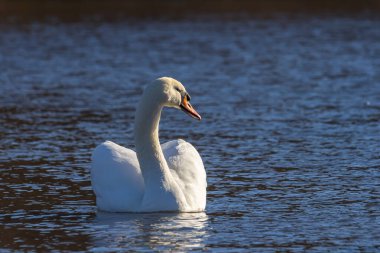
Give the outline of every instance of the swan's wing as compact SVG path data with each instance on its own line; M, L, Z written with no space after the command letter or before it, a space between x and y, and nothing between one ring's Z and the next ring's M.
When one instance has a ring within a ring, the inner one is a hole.
M205 209L206 201L206 188L207 186L205 169L201 157L195 148L189 143L183 140L175 140L162 144L162 149L167 162L173 176L182 190L191 209L191 211L202 211Z
M106 141L98 146L94 151L92 155L91 174L92 187L96 195L97 205L99 209L106 211L133 211L137 209L142 197L144 189L144 184L136 154L135 152L118 145L110 141Z

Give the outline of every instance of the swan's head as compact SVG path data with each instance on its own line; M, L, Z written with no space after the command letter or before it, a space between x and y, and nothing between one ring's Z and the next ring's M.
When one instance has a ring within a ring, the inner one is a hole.
M172 78L168 77L162 77L157 79L156 79L154 83L148 88L155 92L156 98L160 99L164 106L180 109L192 117L201 121L201 117L192 106L190 103L191 96L187 92L184 86L178 81Z

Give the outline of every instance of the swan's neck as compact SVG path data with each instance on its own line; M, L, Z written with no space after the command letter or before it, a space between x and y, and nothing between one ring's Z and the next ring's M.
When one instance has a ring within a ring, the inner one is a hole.
M135 142L136 150L142 173L146 184L150 184L154 181L158 182L164 180L168 173L169 169L160 145L158 132L161 113L163 105L156 100L151 98L145 94L144 94L137 109L135 119Z
M143 95L136 112L135 119L135 143L137 156L144 181L145 189L142 205L142 209L147 210L151 209L170 210L177 209L186 210L187 206L186 200L182 191L172 176L160 145L158 132L161 113L164 104L155 93L150 90L146 90ZM159 203L156 201L162 201Z

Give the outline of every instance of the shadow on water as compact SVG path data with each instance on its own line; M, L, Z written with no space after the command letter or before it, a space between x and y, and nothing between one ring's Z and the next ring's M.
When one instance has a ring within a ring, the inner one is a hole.
M84 0L68 1L28 0L20 0L16 1L4 0L0 0L0 21L9 20L29 21L44 20L49 20L78 21L84 18L97 20L102 19L113 21L131 17L144 18L174 18L193 17L199 15L203 15L207 16L220 14L224 15L233 13L238 14L265 16L269 16L280 13L352 13L356 13L366 11L380 12L380 0L375 0L358 1L356 0L346 0L343 5L341 0L311 0L307 1L297 0L255 0L251 1L243 0L210 0L206 1L198 0L165 1L147 0L130 0L126 1L114 0L98 0L88 1Z
M91 228L95 232L90 236L94 246L88 250L95 252L101 250L124 250L129 247L135 250L165 250L184 251L204 248L208 237L208 216L204 213L185 213L179 214L173 213L129 214L98 212L91 224Z

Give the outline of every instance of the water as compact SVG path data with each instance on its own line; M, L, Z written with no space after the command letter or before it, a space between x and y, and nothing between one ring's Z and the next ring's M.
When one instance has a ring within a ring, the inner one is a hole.
M60 23L44 23L0 25L0 151L0 251L123 251L182 251L257 252L292 251L374 252L380 250L380 33L380 20L363 17L329 17L324 17L221 20L217 18L174 21L140 21ZM161 76L172 76L183 82L192 96L193 105L203 117L201 123L174 109L165 110L162 117L160 135L162 142L181 137L192 143L201 154L208 174L207 212L198 214L110 214L97 212L89 175L90 154L96 145L107 139L133 148L133 121L135 107L144 85Z

